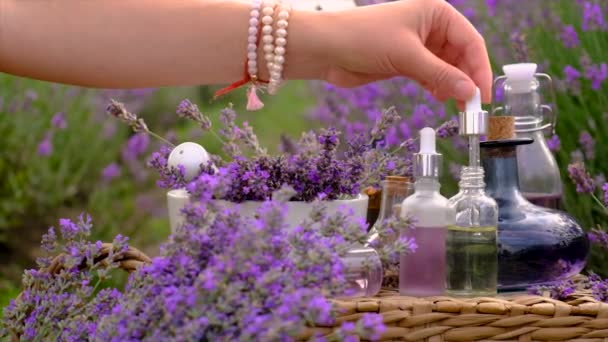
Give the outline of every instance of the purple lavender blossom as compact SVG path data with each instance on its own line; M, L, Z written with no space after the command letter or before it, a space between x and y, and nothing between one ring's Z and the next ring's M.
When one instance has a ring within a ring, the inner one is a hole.
M565 300L576 291L576 286L571 280L567 280L550 286L537 286L529 288L528 291L531 294L544 296L547 292L551 298L559 300Z
M563 70L565 77L567 82L573 82L579 79L581 75L581 73L575 68L570 65L566 65Z
M589 240L592 244L597 245L603 248L608 249L608 233L602 230L598 229L594 229L591 231L587 233Z
M122 152L122 156L123 160L128 161L132 161L136 160L147 151L150 141L149 135L145 133L139 133L131 136L124 147Z
M132 128L135 133L140 133L149 132L149 130L143 119L139 118L134 114L128 111L125 107L123 103L118 102L114 100L111 100L106 109L106 112L110 115L115 117L128 124Z
M583 20L582 27L583 31L596 30L600 29L605 31L606 25L600 4L589 1L584 1L582 5L583 7Z
M87 242L92 224L88 216L82 215L76 222L65 218L60 220L61 241L52 228L43 238L43 244L48 252L63 253L63 269L58 269L56 274L52 275L46 270L26 270L23 279L24 292L20 298L11 302L3 311L2 325L28 340L51 340L82 341L94 338L99 320L110 313L122 296L116 289L103 289L94 295L94 279L106 280L111 277L110 271L116 268L128 247L124 239L115 239L116 248L105 255L106 262L99 262L103 259L101 255L102 243ZM38 267L49 267L49 258L43 257L37 259ZM56 329L59 324L63 329Z
M452 119L452 120L447 121L442 124L437 128L436 133L437 131L437 136L441 138L445 138L452 137L458 134L459 127L459 123L456 119Z
M488 15L492 17L496 15L496 9L498 2L498 0L485 0L488 11Z
M580 43L576 29L571 25L565 25L562 30L560 36L561 39L563 43L566 48L573 48L577 47Z
M547 140L547 145L552 152L556 152L560 150L561 146L561 142L558 135L552 135L550 139Z
M608 279L603 280L599 279L591 282L591 288L593 297L598 300L605 303L608 302Z
M121 172L121 168L120 167L117 163L113 162L106 166L102 171L102 177L105 182L108 182L120 176Z
M589 174L586 170L584 164L579 162L568 165L568 172L569 176L572 181L576 186L576 191L579 193L593 193L595 189L595 184L593 180Z
M605 183L602 187L603 193L604 191L604 196L603 201L604 199L604 204L607 208L608 206L608 183Z
M591 86L593 90L597 90L601 89L603 81L608 77L608 66L605 62L600 64L595 64L589 65L585 67L585 77L591 81Z
M178 106L176 112L178 116L187 118L199 123L202 130L207 131L211 128L211 120L207 116L203 115L196 104L194 104L187 99L184 99Z
M591 160L595 159L595 141L589 132L585 131L582 131L579 136L579 143L581 146L586 159Z
M159 151L153 153L147 163L147 165L151 167L157 171L159 175L159 179L157 181L157 186L163 188L174 189L186 187L185 174L185 168L181 165L176 168L170 168L167 163L169 155L173 149L163 145Z
M386 328L382 320L382 316L374 313L365 313L361 320L361 326L364 332L364 336L368 339L373 341L375 340L379 340L381 336L386 330Z
M37 151L38 155L43 156L48 156L52 154L53 152L52 135L49 133L47 133L39 144L37 148Z
M64 112L58 112L52 117L51 122L51 124L55 127L59 129L63 130L67 128L67 123Z

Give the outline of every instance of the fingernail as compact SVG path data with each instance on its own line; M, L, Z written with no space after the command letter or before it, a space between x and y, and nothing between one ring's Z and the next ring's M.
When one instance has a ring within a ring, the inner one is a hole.
M464 80L460 80L455 83L454 88L454 95L457 100L460 100L465 101L469 99L474 95L475 87L472 83L471 81Z

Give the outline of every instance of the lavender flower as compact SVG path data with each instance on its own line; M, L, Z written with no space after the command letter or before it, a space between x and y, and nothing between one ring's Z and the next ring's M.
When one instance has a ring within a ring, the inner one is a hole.
M597 276L598 280L592 280L591 283L591 288L593 297L598 300L605 303L608 302L608 279L602 280L598 277Z
M132 128L135 133L148 133L149 130L143 119L139 118L134 114L126 110L124 104L116 101L112 99L109 105L108 105L106 110L108 114L115 117L128 124Z
M120 166L116 163L113 162L106 166L102 171L102 177L105 182L108 182L120 176L121 171Z
M556 135L552 135L550 139L547 140L547 144L549 148L552 152L556 152L560 150L561 146L561 142L558 136Z
M548 294L551 298L559 300L565 300L576 291L576 286L571 280L567 280L550 286L537 286L529 288L528 291L530 294L539 295L544 296L542 295Z
M437 132L437 136L441 138L445 138L452 137L458 134L459 126L459 124L457 120L453 119L445 122L438 127L436 131Z
M604 198L603 196L604 204L607 208L608 206L608 183L605 183L602 187L602 189L604 193Z
M587 171L586 171L584 163L577 162L572 164L568 165L568 172L569 176L572 181L576 186L576 191L579 193L593 193L595 189L595 183Z
M563 70L567 82L573 82L580 78L581 75L579 71L575 68L570 65L566 65L564 69Z
M382 334L386 329L382 321L382 316L377 314L371 313L365 313L361 320L361 327L363 331L363 336L368 339L373 341L375 340L379 340Z
M495 16L496 12L496 8L498 3L498 0L485 0L488 11L488 15L491 17Z
M583 20L582 27L583 31L602 29L602 30L606 29L606 24L603 16L602 9L599 4L591 1L584 1L582 5L583 5Z
M52 125L57 128L63 130L67 128L67 122L65 118L65 114L62 112L58 112L52 117L51 122Z
M206 116L201 113L198 106L192 103L188 99L184 99L179 105L176 111L178 116L188 118L200 124L200 126L203 131L207 131L211 129L212 124L210 119Z
M586 131L582 131L579 136L579 143L581 146L585 156L588 160L593 160L595 157L595 142L593 138L590 133Z
M116 289L104 289L94 295L94 291L100 281L110 278L109 271L117 267L117 262L124 254L127 249L124 239L115 240L116 249L110 250L104 262L100 262L102 246L101 242L93 243L87 241L91 228L90 218L81 215L77 222L66 219L60 220L61 236L60 241L52 228L43 238L43 244L48 252L64 252L62 262L65 267L53 275L46 270L26 270L23 279L24 290L22 296L12 301L3 311L2 325L19 335L25 340L55 340L78 341L93 339L100 319L109 314L122 296ZM39 267L49 267L49 258L43 257L37 260ZM92 282L97 278L98 282Z
M602 230L598 229L594 229L587 234L589 239L592 244L608 249L608 233Z
M128 161L133 161L137 159L147 151L150 141L148 134L144 133L139 133L131 136L124 147L122 152L122 156L123 160Z
M372 129L371 133L371 137L373 141L377 141L382 140L386 137L386 133L387 129L395 125L401 119L394 106L385 111L383 115L382 115L376 119L376 123Z
M605 62L600 64L596 64L590 65L585 67L585 77L591 81L591 87L593 90L597 90L601 89L603 81L608 77L608 66Z
M53 145L51 140L53 136L49 133L47 133L39 144L37 148L37 153L41 156L48 156L52 154L53 150Z
M565 25L562 30L560 36L561 39L565 47L569 48L573 48L577 47L580 43L576 29L571 25Z
M166 188L173 189L182 188L186 185L185 176L185 170L181 164L176 168L169 167L167 162L171 149L166 146L162 146L158 152L154 152L148 161L147 164L158 172L159 178L157 181L157 185L162 188Z

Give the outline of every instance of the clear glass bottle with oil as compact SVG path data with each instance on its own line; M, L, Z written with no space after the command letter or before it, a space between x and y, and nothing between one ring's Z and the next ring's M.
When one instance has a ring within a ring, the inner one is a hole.
M447 227L446 248L446 260L447 264L446 281L446 290L448 294L455 296L495 296L497 292L498 260L497 243L498 209L497 202L485 194L484 172L483 168L467 166L462 168L459 185L460 191L448 201L456 213L455 224Z

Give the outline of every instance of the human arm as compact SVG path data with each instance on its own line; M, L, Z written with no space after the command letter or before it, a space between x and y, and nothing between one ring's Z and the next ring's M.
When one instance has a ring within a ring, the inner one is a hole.
M128 88L230 83L243 77L250 3L245 1L194 0L0 0L0 71L36 79L91 87ZM312 30L308 17L313 11L293 14L290 44L290 64L299 66L296 75L321 73L315 69L316 52L297 43L308 41L298 29ZM267 78L265 68L260 68L261 78Z
M0 0L0 71L37 79L92 87L127 88L229 83L243 77L250 3L246 1L200 0L147 0L142 4L142 0ZM480 86L485 103L490 99L491 72L483 40L468 21L443 0L407 0L331 13L293 11L290 20L287 53L284 75L286 79L323 79L342 86L352 86L395 76L406 76L419 82L440 99L454 98L463 101L472 95L474 83ZM267 79L267 70L259 69L261 79ZM266 65L262 60L263 53L258 53L259 65Z

